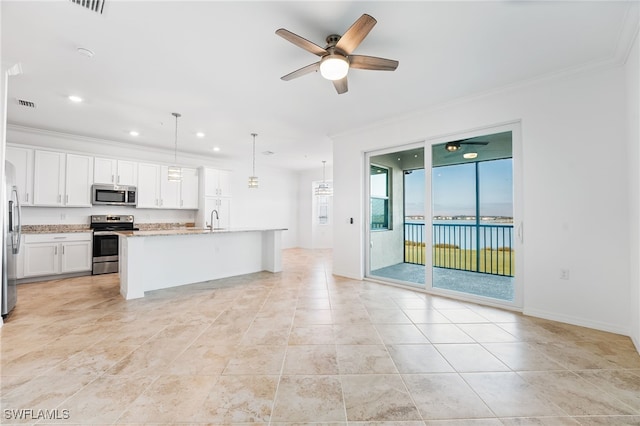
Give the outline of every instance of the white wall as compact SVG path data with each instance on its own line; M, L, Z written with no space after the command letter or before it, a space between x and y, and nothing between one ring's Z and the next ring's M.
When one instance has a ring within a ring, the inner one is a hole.
M261 182L258 189L248 190L247 180L251 172L251 162L249 157L245 163L235 162L223 159L219 160L178 153L178 159L181 165L195 167L206 166L232 170L231 183L232 202L231 209L231 226L235 228L260 227L279 227L288 229L283 235L283 248L298 247L297 204L298 185L296 172L280 169L264 167L258 163L255 168ZM105 157L157 163L173 163L173 152L151 148L141 148L120 143L19 127L10 125L7 135L7 142L17 144ZM195 210L168 210L102 206L89 208L58 208L24 207L24 224L87 224L91 214L116 213L134 214L137 223L174 223L193 222L195 218Z
M524 284L524 313L625 334L630 333L629 237L628 180L627 163L625 75L622 66L556 77L450 104L439 108L334 137L334 173L336 214L334 258L334 273L357 278L363 277L363 234L367 220L363 216L363 176L364 152L521 120L523 152L524 206L524 266L521 270ZM570 280L559 280L560 260L570 271ZM356 218L354 226L349 224L349 216Z
M640 353L640 167L640 51L640 43L637 35L630 55L626 63L627 105L629 156L628 154L629 185L630 221L629 219L630 251L631 313L631 335L636 347Z

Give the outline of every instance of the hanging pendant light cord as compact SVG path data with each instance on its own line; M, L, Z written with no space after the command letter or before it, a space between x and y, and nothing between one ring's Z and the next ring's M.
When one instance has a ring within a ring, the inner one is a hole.
M173 116L174 114L176 120L175 131L175 139L174 158L174 163L178 164L177 163L177 151L178 131L178 117L180 117L180 114L176 113L173 113Z
M256 133L252 133L253 139L253 162L252 171L252 175L255 176L255 138L257 135Z

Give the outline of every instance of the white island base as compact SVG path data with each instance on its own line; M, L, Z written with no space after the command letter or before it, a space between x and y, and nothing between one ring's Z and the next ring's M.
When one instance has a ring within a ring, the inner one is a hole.
M282 269L281 249L281 236L283 229L268 229L266 230L223 230L219 231L197 230L135 231L120 235L119 271L121 295L126 299L143 298L144 292L263 271L278 272Z

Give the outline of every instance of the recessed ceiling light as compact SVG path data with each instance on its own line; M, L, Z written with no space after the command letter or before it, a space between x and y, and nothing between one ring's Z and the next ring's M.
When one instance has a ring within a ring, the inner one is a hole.
M83 100L82 98L76 95L70 95L68 98L69 100L73 102L78 103L82 102Z
M89 49L82 47L78 47L77 50L78 53L82 55L90 58L94 56L94 52Z
M197 132L196 135L199 138L203 138L205 135L205 133L201 132Z
M129 132L130 135L136 137L134 136L139 136L139 132L134 130L133 130Z
M463 158L468 159L473 159L477 158L478 154L479 153L472 152L467 153L463 154Z
M220 151L220 148L219 147L215 147L214 146L213 151L218 152Z

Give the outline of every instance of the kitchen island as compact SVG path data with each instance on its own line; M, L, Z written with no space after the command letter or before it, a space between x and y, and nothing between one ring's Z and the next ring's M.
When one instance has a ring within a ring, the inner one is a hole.
M143 298L146 291L155 290L263 271L276 272L281 271L281 241L283 228L269 229L227 229L217 230L185 228L181 229L119 232L120 260L120 292L125 299Z

